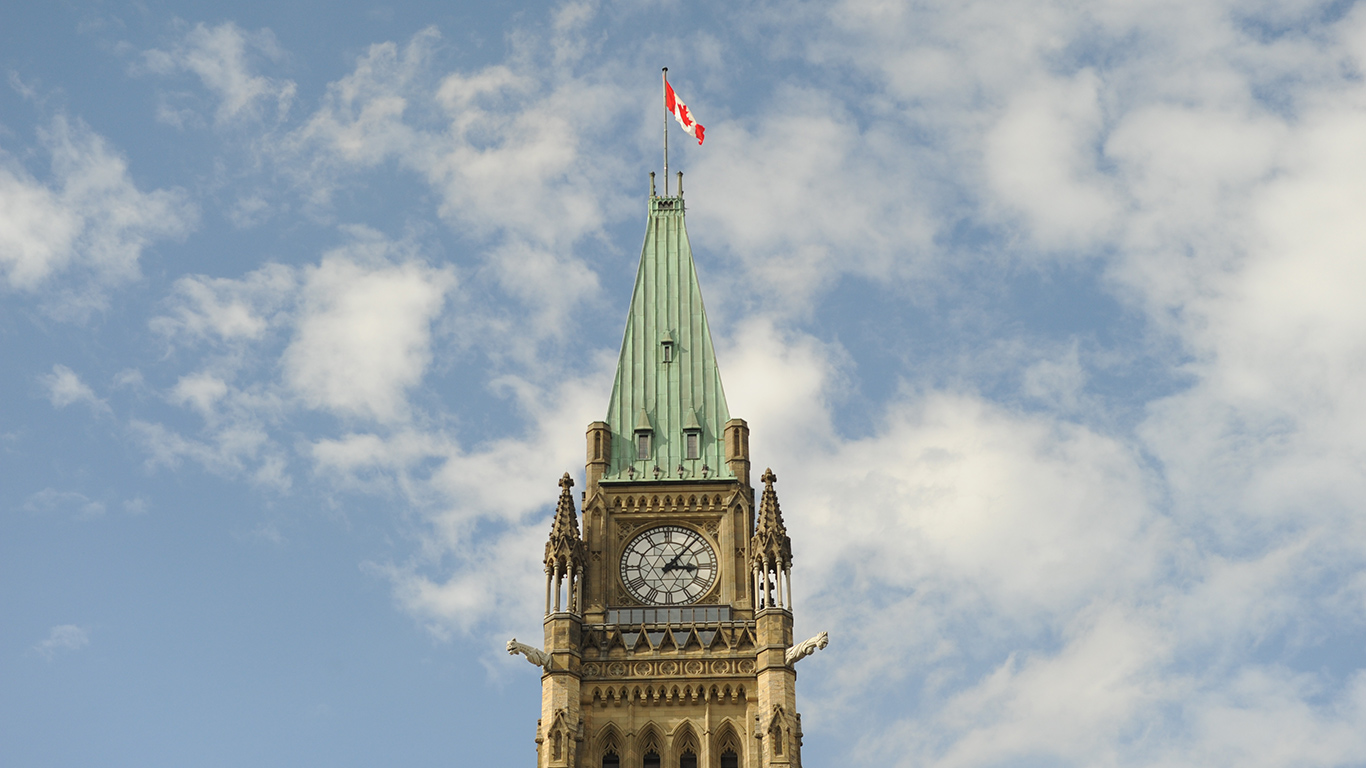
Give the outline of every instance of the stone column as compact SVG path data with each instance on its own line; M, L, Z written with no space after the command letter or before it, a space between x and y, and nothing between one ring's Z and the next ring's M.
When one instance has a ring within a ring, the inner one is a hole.
M578 617L562 613L555 613L544 622L544 649L552 658L542 674L542 694L540 768L575 768L572 760L577 752L577 737L582 719L580 681L582 625ZM551 742L548 737L559 714L563 714L566 732L561 743L560 760L554 760Z
M792 613L784 608L772 607L761 610L756 619L758 648L757 673L758 682L757 711L762 744L762 762L757 764L763 768L800 766L796 735L795 670L785 662L786 651L792 644ZM775 711L783 712L785 734L779 755L770 727Z

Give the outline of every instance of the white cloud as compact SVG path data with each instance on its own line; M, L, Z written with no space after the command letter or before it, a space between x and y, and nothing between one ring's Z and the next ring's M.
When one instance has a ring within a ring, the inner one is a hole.
M259 422L248 419L234 419L211 431L206 441L188 438L161 424L135 419L129 421L129 429L148 455L146 463L149 468L177 466L187 457L210 471L225 475L244 475L257 484L283 491L287 490L292 482L283 472L284 459L280 454L281 449L272 441L269 433Z
M1096 170L1102 119L1098 77L1093 71L1083 70L1066 80L1054 79L1016 91L1002 115L984 137L984 162L988 183L997 196L1010 209L1023 211L1035 238L1044 248L1074 248L1092 245L1112 227L1118 206L1108 180Z
M414 509L416 551L408 561L370 564L374 572L392 581L398 603L438 636L491 631L527 634L536 628L540 553L558 492L556 481L565 470L577 474L583 451L583 424L600 417L604 387L609 385L612 360L605 356L589 378L564 378L547 387L517 378L498 383L526 414L525 428L484 443L466 446L447 435L406 431L387 437L359 432L313 444L312 453L317 473L332 487L356 488L371 492L400 494Z
M126 161L84 125L58 116L40 136L52 159L52 182L41 182L8 158L0 155L0 275L11 290L34 292L49 286L55 274L75 271L85 287L67 287L62 303L74 313L102 306L104 289L138 277L141 252L155 240L185 235L195 224L196 211L180 190L139 191L129 177Z
M508 329L507 350L529 360L536 352L536 344L548 338L561 341L577 328L573 314L585 300L598 294L600 286L597 274L582 261L557 249L538 247L519 240L514 240L491 250L489 274L508 295L519 300L530 310L529 315L520 321L516 330Z
M149 324L153 330L169 339L182 334L189 340L211 339L224 342L260 340L272 325L285 325L289 319L287 312L298 288L294 269L278 264L267 264L240 279L218 278L196 275L180 278L176 283L170 314L156 317Z
M223 380L207 372L202 372L197 374L181 377L170 393L171 401L179 404L192 406L206 416L213 413L215 404L228 394L228 386Z
M431 323L444 307L447 293L455 287L455 275L449 268L437 269L415 261L394 264L374 258L374 247L359 245L348 251L336 251L324 257L318 266L305 270L301 310L294 337L282 359L285 380L310 406L381 421L392 421L406 416L405 392L420 380L430 360Z
M92 389L82 381L78 375L68 367L58 364L53 366L52 373L41 377L42 382L47 389L48 398L55 408L62 408L75 403L84 403L97 413L109 413L110 409L106 401L96 396Z
M619 164L594 150L594 137L607 131L622 110L621 90L609 80L565 76L546 82L531 63L491 66L470 73L456 72L438 78L431 70L432 53L441 36L427 28L401 47L391 42L374 45L357 60L355 71L331 85L322 106L277 149L296 166L300 185L317 202L325 202L339 175L392 159L424 179L441 198L440 215L470 232L491 236L504 233L539 246L568 244L598 230L605 221L600 189L614 189L609 173L621 170Z
M842 100L829 93L808 87L781 87L758 116L747 121L719 122L710 129L706 153L689 159L696 171L684 179L685 194L693 199L693 236L711 247L734 253L767 289L771 310L809 307L808 297L827 288L840 275L848 273L879 280L902 279L920 273L919 260L929 257L933 229L926 203L929 191L910 186L925 159L917 148L905 145L894 127L881 120L862 127ZM901 173L888 173L888 167L900 168Z
M1122 762L1118 745L1135 728L1134 715L1177 694L1181 683L1153 674L1170 652L1170 640L1141 616L1133 616L1111 607L1081 613L1065 631L1065 646L1057 654L1024 659L1014 655L983 678L979 684L949 699L942 712L925 723L903 723L896 733L911 743L915 759L892 759L899 764L931 764L948 768L952 766L988 765L1022 759L1069 764L1115 764ZM942 754L932 755L948 733L952 740ZM890 753L893 739L881 739L880 747Z
M1247 665L1236 674L1228 686L1201 696L1198 718L1192 724L1195 735L1194 749L1178 757L1203 764L1234 764L1254 766L1335 766L1359 764L1366 749L1366 676L1359 671L1343 682L1343 690L1324 703L1320 680L1275 666Z
M10 287L29 287L39 282L54 269L69 259L81 223L77 214L62 203L58 195L17 167L0 168L0 211L4 211L0 234L3 239L0 253Z
M214 121L220 125L239 120L265 118L263 107L273 107L276 118L284 118L297 90L291 80L274 78L252 73L256 59L279 60L284 56L271 31L246 32L230 21L212 27L199 22L168 50L155 49L144 52L141 63L147 70L160 75L169 75L179 72L192 72L218 100ZM162 120L177 125L184 123L184 111L162 104Z
M35 514L47 514L61 512L69 513L78 519L88 520L103 516L106 510L105 503L92 499L81 493L73 491L60 491L50 487L26 497L23 507L27 512Z
M414 36L402 50L392 42L372 45L357 61L354 71L330 85L322 106L290 138L294 150L305 153L314 145L321 145L325 152L312 156L305 155L315 171L327 169L334 163L370 167L392 156L418 153L424 149L425 137L404 121L410 98L421 86L432 47L440 37L433 28Z
M270 263L237 279L188 276L177 281L165 313L149 322L152 329L196 365L162 393L167 402L194 410L204 422L197 434L144 419L132 419L129 427L146 452L149 467L173 467L186 458L217 474L248 477L254 484L284 492L293 487L292 461L298 456L289 425L307 409L322 409L344 417L397 426L411 415L406 393L421 382L431 359L432 328L457 285L453 269L430 266L413 255L409 246L393 243L364 228L348 228L349 244L324 255L315 266L296 268ZM323 447L317 460L324 461L329 452Z
M76 651L89 645L90 641L89 630L77 625L57 625L50 630L48 637L33 646L34 650L50 661L55 658L57 654L66 651Z

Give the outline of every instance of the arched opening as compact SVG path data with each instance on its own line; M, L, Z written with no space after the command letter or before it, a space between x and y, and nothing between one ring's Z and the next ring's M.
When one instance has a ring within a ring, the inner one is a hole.
M734 725L729 721L724 721L717 731L716 739L713 743L713 755L719 755L719 768L740 768L741 741Z
M621 768L621 741L620 734L613 725L609 724L600 731L597 738L597 746L598 752L601 756L601 768Z
M638 748L642 757L641 768L663 768L661 756L664 751L665 741L663 735L654 724L648 724L640 732L638 738Z
M684 722L676 730L673 735L673 746L671 753L677 756L677 768L698 768L698 760L697 755L700 751L700 743L694 730L689 723Z

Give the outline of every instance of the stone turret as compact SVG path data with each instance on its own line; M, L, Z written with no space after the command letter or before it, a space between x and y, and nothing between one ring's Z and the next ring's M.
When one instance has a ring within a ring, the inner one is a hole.
M561 490L550 535L545 547L544 563L547 576L547 616L552 612L550 591L554 590L553 612L560 612L562 584L567 581L568 593L564 606L571 613L581 613L581 581L586 558L586 548L581 537L571 489L574 483L567 471L559 481Z
M763 747L762 766L766 768L798 768L800 763L801 729L795 698L795 669L787 656L793 644L793 621L790 579L791 543L784 524L774 485L777 479L771 469L766 469L761 478L764 484L755 532L750 542L751 564L754 573L756 602L758 705L754 723L756 735Z
M791 542L784 524L774 485L777 479L771 469L766 469L761 478L764 484L755 532L751 539L751 567L762 574L765 583L776 587L780 575L784 581L789 577L792 559ZM759 594L763 605L770 606L774 604L774 596L766 589L760 589ZM785 604L781 593L776 596L776 605L781 606ZM786 602L790 606L790 582Z
M544 623L544 651L542 711L538 739L538 768L573 768L578 765L578 751L582 738L582 717L579 702L582 631L582 588L587 560L586 546L581 536L571 488L575 484L566 472L558 482L561 489L544 557L546 576L546 617Z

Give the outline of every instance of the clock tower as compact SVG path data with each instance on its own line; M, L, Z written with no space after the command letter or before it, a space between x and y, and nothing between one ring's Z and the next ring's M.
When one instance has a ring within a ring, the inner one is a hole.
M565 473L544 559L546 579L544 649L510 641L507 648L542 668L542 706L535 739L538 768L800 768L802 733L795 695L795 662L826 645L825 633L794 646L790 579L792 556L771 470L763 472L758 498L752 485L748 425L728 412L684 221L681 172L676 196L656 196L652 175L647 228L606 420L589 424L581 529L569 474Z

